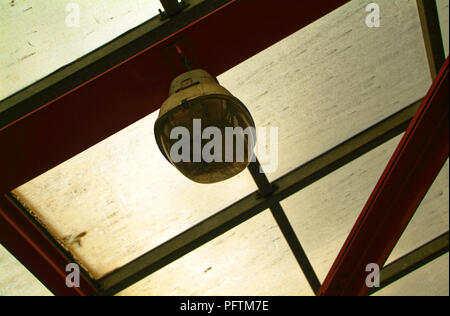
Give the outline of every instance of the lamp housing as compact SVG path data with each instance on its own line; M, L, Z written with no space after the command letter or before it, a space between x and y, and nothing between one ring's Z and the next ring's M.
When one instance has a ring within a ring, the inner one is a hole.
M185 176L198 183L214 183L226 180L242 172L248 165L251 160L256 141L255 125L252 116L244 104L218 83L217 79L212 76L204 70L196 69L185 73L175 78L171 84L168 98L161 107L154 129L156 141L160 150L167 160L179 170ZM174 136L174 131L189 131L190 137L188 141L184 140L183 146L180 147L180 139ZM211 154L216 159L205 158L205 154ZM181 161L179 155L184 157ZM179 153L184 150L189 152ZM175 146L180 150L174 150Z

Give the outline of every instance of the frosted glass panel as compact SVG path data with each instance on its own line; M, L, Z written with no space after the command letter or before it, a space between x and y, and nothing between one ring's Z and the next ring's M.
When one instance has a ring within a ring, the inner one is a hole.
M368 28L365 23L367 14L365 7L370 1L354 0L224 74L218 80L246 104L253 116L257 126L273 126L279 128L279 168L268 177L273 180L377 122L423 97L429 88L431 83L417 8L415 1L393 0L377 1L381 11L381 28Z
M197 249L118 294L122 296L133 295L152 295L207 296L211 295L240 296L304 295L314 295L309 286L270 212L266 211L233 229L221 236Z
M416 270L385 288L374 294L374 296L449 296L449 254L447 253L441 257Z
M94 278L99 278L134 259L222 209L256 190L256 186L247 170L227 181L212 185L202 185L190 181L167 162L157 147L153 133L153 127L158 113L154 113L131 126L13 191L21 203L36 216L41 223L81 262Z
M0 296L52 296L52 293L39 281L15 258L3 247L0 244Z
M8 1L3 0L0 5L0 100L44 77L61 67L70 63L158 14L158 9L162 8L159 0L85 0L63 1L33 0Z

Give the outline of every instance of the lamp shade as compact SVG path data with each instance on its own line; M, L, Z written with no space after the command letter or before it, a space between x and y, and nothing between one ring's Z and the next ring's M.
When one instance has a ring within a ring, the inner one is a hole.
M161 151L168 161L176 167L184 175L197 183L213 183L223 181L236 175L245 169L251 160L256 140L255 124L245 105L219 84L215 78L203 70L193 70L176 77L171 84L169 97L161 107L159 115L154 127L156 140Z

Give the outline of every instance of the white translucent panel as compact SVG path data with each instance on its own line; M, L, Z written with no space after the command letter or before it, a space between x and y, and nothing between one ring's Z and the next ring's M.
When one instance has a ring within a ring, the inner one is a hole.
M8 1L3 0L0 5L0 100L42 78L59 68L79 58L158 14L158 10L161 6L159 0L85 0L63 1L33 0ZM79 27L71 22L79 12Z
M52 293L38 280L14 257L3 247L0 244L0 296L52 296Z
M98 278L125 264L187 229L202 220L256 190L256 186L247 170L227 181L211 185L204 185L191 182L166 161L156 145L153 128L158 113L154 113L71 159L13 191L18 198L38 219L85 267L94 277Z
M439 16L440 23L445 52L445 55L448 56L449 52L449 0L437 0L437 5Z
M324 280L352 228L401 138L399 136L346 165L281 202L283 207L320 280Z
M219 81L247 105L255 120L256 126L271 126L279 128L279 168L273 173L268 175L271 180L275 179L366 128L424 96L431 83L417 8L415 1L393 0L380 0L381 28L368 28L365 22L367 14L366 5L374 1L354 0L349 3L220 76Z
M375 293L374 296L449 296L449 255L448 253L416 270L386 287Z
M387 264L397 259L434 239L443 233L449 231L449 162L446 163L420 205L411 221L388 259Z
M307 282L270 212L266 211L253 218L188 254L121 292L117 295L124 296L156 295L185 296L255 296L314 295Z

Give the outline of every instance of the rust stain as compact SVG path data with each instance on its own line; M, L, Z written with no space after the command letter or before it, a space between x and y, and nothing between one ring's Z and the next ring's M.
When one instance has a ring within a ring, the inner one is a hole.
M211 269L212 271L212 267L210 267L203 272L206 273L210 271Z

